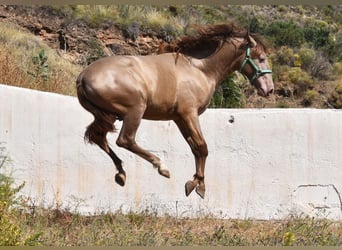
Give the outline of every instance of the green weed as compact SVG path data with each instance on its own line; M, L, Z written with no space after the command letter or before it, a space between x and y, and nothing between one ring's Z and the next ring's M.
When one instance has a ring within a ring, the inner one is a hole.
M15 186L14 179L10 175L5 169L7 164L9 163L9 159L5 151L5 147L1 145L4 143L0 142L0 242L0 246L9 246L32 245L39 245L39 241L40 233L28 234L24 231L21 225L18 217L20 214L18 209L22 203L20 197L18 197L18 194L23 187L24 187L25 183Z

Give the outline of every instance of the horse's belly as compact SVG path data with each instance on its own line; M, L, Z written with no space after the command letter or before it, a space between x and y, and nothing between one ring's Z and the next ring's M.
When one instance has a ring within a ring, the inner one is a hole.
M173 106L148 106L143 116L143 119L154 120L173 120L176 116L175 111L175 107Z

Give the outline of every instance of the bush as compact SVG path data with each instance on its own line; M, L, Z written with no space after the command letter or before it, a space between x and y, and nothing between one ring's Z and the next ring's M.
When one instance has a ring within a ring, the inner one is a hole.
M85 59L85 60L84 64L88 65L97 60L105 56L103 49L97 40L93 38L89 39L89 46L90 48L88 53Z
M265 32L267 36L271 37L271 38L276 46L284 46L284 45L293 47L300 46L304 41L304 34L301 28L295 24L291 22L290 22L274 21L276 22L273 22L266 28Z
M12 216L10 209L11 205L16 202L15 195L22 187L20 186L14 189L12 188L13 180L12 178L6 175L1 171L0 174L0 246L13 246L20 245L21 232L16 224L16 220ZM4 169L8 161L8 156L4 155L5 147L0 145L0 170Z
M307 48L304 47L299 49L298 54L301 61L301 68L307 71L309 70L314 61L316 54L314 50Z
M320 20L316 21L307 21L304 27L304 37L306 41L312 43L315 49L316 48L317 49L326 46L329 41L330 32L329 30L329 26L326 22Z
M330 105L337 109L342 109L342 81L341 81L337 83L333 91L328 99Z
M299 67L292 67L282 71L279 77L281 81L291 82L295 85L294 90L294 95L302 96L308 89L312 87L313 81L310 75Z
M28 73L34 80L35 81L40 81L45 84L46 84L49 74L49 66L47 62L48 60L48 58L45 53L45 50L41 50L38 54L38 55L33 57L32 59L33 67L33 71L28 71Z
M293 49L286 46L281 46L279 50L277 50L275 54L275 58L274 59L277 64L290 66L292 67L294 66L295 56Z
M311 106L315 100L319 95L319 93L315 90L311 89L313 90L310 90L306 91L305 96L303 102L304 106Z
M342 62L338 62L334 64L333 67L333 71L334 75L338 76L342 78Z
M21 229L20 221L17 216L18 216L18 210L16 206L21 205L21 200L17 196L18 192L23 188L25 183L23 183L17 187L13 187L14 183L14 179L9 175L4 173L5 166L9 163L9 158L5 154L5 147L1 145L2 143L0 142L0 208L0 246L8 246L31 245L37 245L40 234L25 236Z
M224 80L215 92L210 104L211 109L212 108L240 108L244 107L243 97L243 93L241 89L238 84L234 81L233 75L231 75Z
M319 79L328 80L332 75L332 66L330 63L328 58L322 53L317 53L311 65L310 70L311 75Z
M339 30L333 39L334 43L332 47L331 46L329 54L335 61L339 61L342 62L342 31L340 30Z

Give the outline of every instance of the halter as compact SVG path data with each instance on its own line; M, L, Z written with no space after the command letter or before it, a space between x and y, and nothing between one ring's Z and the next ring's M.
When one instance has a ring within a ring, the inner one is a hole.
M248 45L246 52L246 56L244 60L241 65L239 72L242 73L243 68L244 68L247 63L251 63L250 64L255 71L255 73L251 79L250 80L251 83L256 79L261 76L265 74L272 73L272 70L268 69L262 70L255 64L250 55L250 48Z

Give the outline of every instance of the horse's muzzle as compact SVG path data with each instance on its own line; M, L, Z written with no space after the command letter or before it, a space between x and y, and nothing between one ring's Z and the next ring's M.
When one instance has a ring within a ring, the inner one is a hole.
M273 87L268 88L266 85L266 87L262 87L258 88L257 92L259 96L265 97L269 97L272 93L273 95L274 89Z

